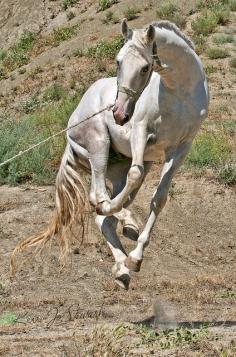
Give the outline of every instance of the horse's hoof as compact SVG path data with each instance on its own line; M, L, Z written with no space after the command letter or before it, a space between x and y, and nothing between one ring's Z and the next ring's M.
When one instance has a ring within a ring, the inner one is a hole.
M138 272L139 272L141 267L142 262L142 258L141 260L138 260L130 256L128 256L125 261L126 268L127 266L131 271Z
M139 236L139 230L133 225L128 224L123 227L123 235L128 238L134 241L137 241Z
M129 274L123 274L121 275L117 277L116 276L115 282L122 288L126 290L130 289L129 288L130 278Z

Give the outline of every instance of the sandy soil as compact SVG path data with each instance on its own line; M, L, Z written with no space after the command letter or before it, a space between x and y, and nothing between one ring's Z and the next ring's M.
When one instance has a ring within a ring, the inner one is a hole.
M205 350L209 343L200 347L201 354L193 348L180 348L164 351L154 349L154 356L220 356L215 348L226 345L236 338L236 263L235 237L236 227L235 215L236 201L235 193L231 190L205 179L195 179L178 175L168 202L153 233L152 241L146 252L141 272L134 274L128 292L120 290L115 284L110 270L113 264L113 259L105 243L92 222L86 243L79 247L79 254L72 254L69 262L63 270L59 268L57 250L54 246L48 252L24 267L17 275L15 279L10 280L9 269L9 260L12 249L19 240L29 234L39 231L46 224L54 206L53 199L54 191L53 187L10 187L2 186L0 190L1 286L0 314L10 312L19 317L19 322L11 326L0 328L0 350L3 356L88 356L150 356L154 347L140 345L135 351L126 346L127 341L132 341L132 335L123 342L124 354L103 354L102 349L96 354L93 344L98 345L98 341L93 336L94 328L100 330L100 326L108 323L112 326L126 322L145 322L149 325L158 324L162 322L177 326L198 327L204 322L218 322L218 326L210 328L213 338L214 354L211 349ZM141 224L145 220L151 195L156 183L157 169L154 168L147 178L132 208ZM93 348L88 354L85 349L92 344ZM132 244L123 238L129 250ZM194 320L199 323L190 325ZM226 327L221 325L226 321Z

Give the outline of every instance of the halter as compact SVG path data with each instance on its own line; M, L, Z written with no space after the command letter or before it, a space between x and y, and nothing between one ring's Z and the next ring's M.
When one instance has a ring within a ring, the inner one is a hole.
M148 77L146 82L144 86L141 90L138 90L136 91L126 86L120 86L117 76L117 94L116 99L118 95L118 92L124 93L128 95L128 97L132 97L136 102L137 100L140 96L146 87L149 83L153 71L154 63L156 62L158 66L162 67L161 61L156 53L157 47L155 42L154 41L153 50L154 54L152 56L153 61L152 59L151 69Z

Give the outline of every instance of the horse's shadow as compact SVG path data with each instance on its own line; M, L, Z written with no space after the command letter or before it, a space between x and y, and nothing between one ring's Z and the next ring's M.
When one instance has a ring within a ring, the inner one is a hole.
M195 329L199 329L205 326L210 327L222 327L227 328L236 326L236 321L231 320L213 321L179 321L181 322L173 321L158 321L158 320L155 316L151 316L151 317L139 321L133 322L135 325L139 325L148 327L153 328L160 328L163 330L167 329L180 328Z

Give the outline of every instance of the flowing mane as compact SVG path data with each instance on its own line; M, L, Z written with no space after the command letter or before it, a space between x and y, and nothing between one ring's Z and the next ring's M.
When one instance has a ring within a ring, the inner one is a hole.
M182 32L180 30L175 24L171 22L166 20L161 20L163 21L154 22L151 24L155 27L161 28L165 28L165 29L173 31L180 37L194 50L194 45L190 38Z

